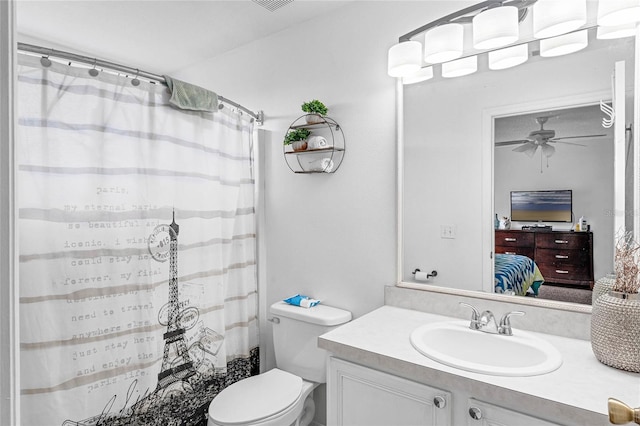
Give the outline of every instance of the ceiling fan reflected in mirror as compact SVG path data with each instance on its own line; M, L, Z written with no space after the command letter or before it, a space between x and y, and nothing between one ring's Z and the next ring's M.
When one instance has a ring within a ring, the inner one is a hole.
M583 144L565 141L568 139L580 139L602 137L608 136L604 134L576 135L574 136L556 137L555 130L544 128L544 124L549 120L549 116L536 117L536 122L540 125L540 129L534 130L529 133L528 137L524 139L499 142L495 143L495 147L519 145L512 151L524 153L532 158L540 147L542 156L543 154L547 159L555 153L556 148L550 144L562 144L578 146L587 146Z

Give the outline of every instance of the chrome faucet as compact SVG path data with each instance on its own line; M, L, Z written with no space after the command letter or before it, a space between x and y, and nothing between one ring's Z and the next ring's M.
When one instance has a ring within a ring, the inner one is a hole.
M472 309L472 315L469 327L470 329L477 330L493 334L497 334L509 336L513 335L510 321L510 317L514 315L525 315L525 313L521 311L512 311L503 315L499 323L497 323L494 315L490 310L486 310L481 313L472 305L460 301L459 304Z
M503 315L500 321L498 329L498 333L504 335L510 336L513 334L512 331L510 320L509 318L514 315L518 315L521 316L525 315L525 312L519 311L512 311Z
M481 313L479 320L480 324L480 330L486 332L494 334L498 334L499 330L498 325L492 312L488 310L486 310ZM491 327L488 330L487 327Z
M463 302L459 302L460 306L464 306L472 309L472 314L471 321L469 327L469 328L474 330L478 330L481 328L479 320L480 314L478 310L472 305Z

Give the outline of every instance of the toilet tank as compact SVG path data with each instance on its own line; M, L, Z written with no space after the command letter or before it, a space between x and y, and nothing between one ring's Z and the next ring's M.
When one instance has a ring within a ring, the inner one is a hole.
M277 368L287 371L309 381L320 383L326 383L326 360L329 354L324 350L317 347L317 341L319 336L351 320L351 312L321 304L308 308L291 305L284 302L277 302L271 305L270 312L273 318L279 318L272 323L274 347Z

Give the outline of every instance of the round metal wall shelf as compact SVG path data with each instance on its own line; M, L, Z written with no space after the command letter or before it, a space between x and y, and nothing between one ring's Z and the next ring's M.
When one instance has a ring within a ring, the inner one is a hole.
M343 160L345 152L345 141L344 134L340 125L330 117L311 114L305 114L296 119L290 126L286 133L298 129L306 129L311 132L307 140L306 149L294 151L292 145L283 145L283 149L285 160L289 168L295 173L305 174L324 173L334 173L340 166Z

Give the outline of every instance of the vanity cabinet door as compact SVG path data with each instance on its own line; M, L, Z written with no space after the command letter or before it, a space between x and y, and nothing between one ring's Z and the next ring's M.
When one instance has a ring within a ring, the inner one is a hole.
M549 422L529 415L524 414L501 407L470 398L467 405L468 407L467 426L511 426L515 425L538 426L559 426L558 424Z
M327 424L333 426L428 426L433 425L444 426L451 425L451 394L448 392L331 357L328 364L327 387Z

